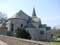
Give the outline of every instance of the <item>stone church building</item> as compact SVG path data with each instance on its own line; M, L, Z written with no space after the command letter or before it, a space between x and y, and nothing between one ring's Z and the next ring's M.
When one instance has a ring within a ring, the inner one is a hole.
M34 40L51 40L51 32L50 34L51 27L49 27L45 24L43 24L41 23L41 19L37 17L35 10L35 8L33 8L33 10L32 17L28 15L21 10L13 16L12 17L8 19L7 23L8 31L9 31L14 34L16 33L16 29L19 28L21 28L22 25L25 29L26 27L27 32L28 30L31 36L31 39Z

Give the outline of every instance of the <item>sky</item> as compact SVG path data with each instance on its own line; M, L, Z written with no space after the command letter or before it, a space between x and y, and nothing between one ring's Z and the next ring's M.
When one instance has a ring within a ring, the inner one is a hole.
M0 12L6 13L8 17L9 18L14 15L19 11L22 10L27 14L30 16L32 16L33 7L34 9L35 7L37 18L38 16L41 20L42 24L47 24L47 25L52 27L56 25L60 25L60 0L0 0Z

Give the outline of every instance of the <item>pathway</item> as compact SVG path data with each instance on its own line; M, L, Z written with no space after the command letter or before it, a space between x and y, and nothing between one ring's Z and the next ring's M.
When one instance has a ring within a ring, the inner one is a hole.
M0 45L8 45L8 44L0 40Z
M47 42L43 42L39 41L40 44L45 45L49 45L49 43ZM0 45L8 45L8 44L0 40Z

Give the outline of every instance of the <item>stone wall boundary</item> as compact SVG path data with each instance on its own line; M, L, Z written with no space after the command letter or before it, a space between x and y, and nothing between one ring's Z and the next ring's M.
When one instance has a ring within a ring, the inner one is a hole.
M4 41L5 42L9 45L44 45L42 44L38 41L36 41L24 39L13 37L8 36L0 35L0 40Z

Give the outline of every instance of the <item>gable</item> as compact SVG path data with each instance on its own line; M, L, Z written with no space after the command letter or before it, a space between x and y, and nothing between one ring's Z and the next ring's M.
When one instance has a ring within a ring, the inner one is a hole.
M26 20L31 16L29 16L21 10L16 14L19 18L23 19L27 19Z
M12 18L19 18L27 20L32 17L29 16L21 10L17 13L15 13L17 14L11 17Z

